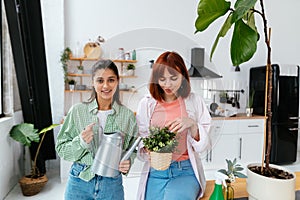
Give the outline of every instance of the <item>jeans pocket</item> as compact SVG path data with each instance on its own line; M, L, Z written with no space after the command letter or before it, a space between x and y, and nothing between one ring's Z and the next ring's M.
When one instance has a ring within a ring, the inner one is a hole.
M77 162L73 163L70 171L70 176L76 177L80 176L79 175L84 169L86 165L85 164L75 163Z

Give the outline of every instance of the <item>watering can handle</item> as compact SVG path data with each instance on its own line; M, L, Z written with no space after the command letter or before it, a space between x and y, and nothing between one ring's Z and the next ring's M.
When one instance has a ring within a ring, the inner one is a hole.
M130 148L124 155L121 159L121 162L125 160L128 160L131 155L136 147L138 145L142 138L143 137L139 136Z

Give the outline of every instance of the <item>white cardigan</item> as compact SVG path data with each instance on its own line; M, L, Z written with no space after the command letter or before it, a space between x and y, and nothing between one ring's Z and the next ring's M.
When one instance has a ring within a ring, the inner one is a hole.
M190 160L196 177L199 183L201 188L201 192L198 197L202 197L204 193L206 185L206 181L202 164L200 154L206 150L211 147L210 137L208 136L211 121L211 117L205 104L201 96L191 93L188 97L184 99L186 109L188 116L197 122L200 136L199 142L192 138L190 130L188 130L187 139L187 147ZM136 116L140 135L143 137L147 136L149 133L150 120L156 105L157 101L149 95L148 95L139 102ZM143 143L141 142L139 146L138 155L139 159L145 162L141 176L140 180L139 187L137 194L137 200L144 200L145 191L150 165L147 154L143 151Z

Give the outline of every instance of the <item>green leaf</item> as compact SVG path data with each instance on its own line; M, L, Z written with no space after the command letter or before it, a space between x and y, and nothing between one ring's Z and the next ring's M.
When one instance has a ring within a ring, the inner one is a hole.
M237 177L242 178L247 178L247 176L242 173L238 172L236 172L233 174Z
M57 126L59 126L59 124L54 124L50 125L50 126L43 129L39 132L41 134L51 130Z
M33 124L25 123L20 123L22 124L18 124L12 127L9 134L10 134L10 137L24 145L30 147L32 141L37 142L39 142L40 138L39 137L38 130L36 129L34 129L34 125Z
M204 31L208 26L218 18L222 16L227 13L227 12L230 8L231 3L224 0L200 0L199 4L198 5L198 16L195 23L196 31L196 32L200 31Z
M252 58L257 48L258 33L250 27L243 22L241 18L240 20L235 23L235 25L231 43L231 58L233 66L237 66L247 61L251 58Z
M230 29L232 25L231 21L232 21L231 19L232 15L229 15L225 21L219 32L215 41L212 48L210 55L210 60L211 62L212 58L214 52L216 48L220 37L224 37L227 33L229 29Z
M221 169L217 171L220 172L226 175L227 175L227 171L225 169Z
M239 20L244 17L245 14L252 8L253 8L256 3L257 0L237 0L234 6L235 10L233 13L232 22L233 23L237 22Z

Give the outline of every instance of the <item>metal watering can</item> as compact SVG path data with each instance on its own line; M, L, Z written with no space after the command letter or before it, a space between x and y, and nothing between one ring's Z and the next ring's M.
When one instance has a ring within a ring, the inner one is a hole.
M114 132L112 133L106 133L102 134L100 144L95 156L93 164L91 169L95 174L100 175L106 177L115 177L120 174L120 171L118 170L120 161L127 160L130 156L141 139L140 137L139 137L126 153L122 156L123 150L122 152L123 142L122 133L120 132Z

